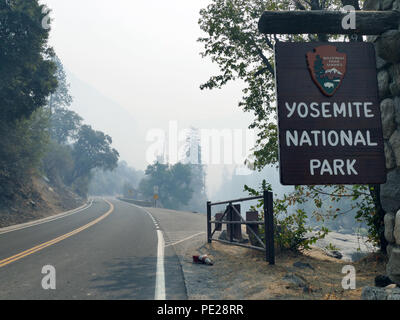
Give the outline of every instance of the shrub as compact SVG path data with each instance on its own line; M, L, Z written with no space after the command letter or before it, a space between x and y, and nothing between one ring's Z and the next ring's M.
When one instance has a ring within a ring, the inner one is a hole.
M323 239L329 231L326 227L322 227L320 231L315 231L306 225L308 216L304 210L290 208L297 203L291 195L285 195L283 199L274 199L274 220L275 228L274 234L276 245L282 250L289 250L294 251L307 250L311 249L311 245L315 243L318 239ZM271 186L264 180L261 186L261 191L258 191L247 186L244 187L249 194L255 196L260 196L264 190L268 191L272 190ZM264 220L264 203L263 199L260 199L257 205L251 209L259 212L261 209L261 214L259 214L260 220ZM264 225L261 228L261 238L264 242Z

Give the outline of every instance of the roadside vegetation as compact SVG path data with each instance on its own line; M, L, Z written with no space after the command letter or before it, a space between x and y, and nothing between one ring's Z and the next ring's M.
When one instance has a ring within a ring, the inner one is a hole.
M0 2L0 98L2 110L0 117L0 206L4 210L16 206L21 197L35 205L31 198L41 191L35 190L33 181L34 177L42 177L54 187L70 189L84 199L87 195L92 169L112 170L117 167L119 154L112 146L111 137L83 123L83 119L69 108L72 102L63 66L48 42L50 29L43 28L42 21L46 16L42 12L43 6L37 1L14 0Z
M207 199L205 183L205 170L202 161L201 148L197 130L192 128L187 135L186 142L184 147L185 153L182 160L174 165L162 163L165 161L158 161L154 164L148 166L145 172L145 176L139 185L139 192L144 200L152 199L156 190L159 197L159 201L163 207L170 209L204 212Z
M210 59L219 67L219 73L210 77L208 81L201 85L202 90L220 89L232 81L241 81L243 85L243 95L239 105L242 110L254 114L254 121L248 126L258 132L257 144L252 155L247 162L247 166L260 171L267 166L278 166L278 145L274 66L274 44L279 41L328 41L338 39L338 37L319 34L299 35L263 35L258 30L258 21L263 12L267 10L338 10L345 5L351 4L358 10L364 1L353 0L305 1L300 0L282 1L271 0L267 1L253 0L213 0L207 7L201 10L199 25L204 34L198 41L203 45L202 57ZM333 221L342 219L348 215L354 218L349 228L359 224L366 230L369 240L380 247L384 253L387 245L384 235L384 212L380 203L380 185L357 185L353 186L335 185L332 186L297 186L293 192L275 201L274 207L278 217L282 232L279 239L281 245L291 248L308 248L311 243L316 241L315 237L307 238L305 234L312 230L309 222L320 225L334 225ZM254 195L271 186L266 181L262 181L260 190L245 186L245 191ZM328 231L326 227L321 227L316 237L322 237ZM259 203L258 209L262 208L263 203Z
M148 166L145 173L131 167L125 162L119 160L119 152L112 147L112 138L105 133L97 130L85 123L83 118L70 108L73 102L64 66L48 43L51 28L43 28L42 22L46 17L44 6L37 1L12 0L14 1L0 1L0 98L2 110L0 116L0 211L6 213L26 210L20 203L28 203L39 211L38 202L46 202L36 184L36 180L40 180L41 189L55 190L59 193L65 190L69 197L65 202L72 202L71 197L79 196L82 201L89 195L122 195L147 200L153 199L155 186L159 187L160 202L164 207L174 209L180 208L202 211L206 201L203 166L180 163L172 166L158 163Z

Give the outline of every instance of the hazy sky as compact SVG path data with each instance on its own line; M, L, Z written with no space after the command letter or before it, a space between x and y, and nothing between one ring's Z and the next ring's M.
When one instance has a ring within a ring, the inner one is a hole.
M122 0L41 0L52 9L51 17L55 20L52 23L51 42L66 69L127 110L135 118L139 131L133 136L127 136L132 146L129 150L122 147L121 158L137 168L144 169L147 165L143 151L148 144L145 140L146 134L150 128L167 129L169 121L178 121L179 128L194 126L198 128L216 128L246 129L252 120L252 115L244 113L237 105L242 93L240 83L231 84L223 90L201 91L198 86L218 71L217 66L199 56L203 46L195 41L202 35L198 23L200 9L207 6L210 0L160 0L144 1ZM123 145L122 141L115 141L116 146ZM134 145L141 146L137 150Z

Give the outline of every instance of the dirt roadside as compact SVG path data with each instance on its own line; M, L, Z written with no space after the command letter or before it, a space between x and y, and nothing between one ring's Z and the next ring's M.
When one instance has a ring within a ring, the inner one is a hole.
M8 207L0 208L0 228L3 228L15 225L29 222L45 218L64 212L77 208L85 204L87 200L80 197L67 188L58 186L51 185L42 178L37 177L33 177L31 183L28 184L22 187L19 193L15 195L14 203Z
M377 254L372 254L355 263L340 260L326 256L320 248L314 248L308 252L296 254L290 252L278 253L276 257L276 263L273 267L264 262L264 253L244 248L217 243L206 244L203 236L194 240L176 245L175 249L181 261L187 287L188 298L192 300L203 300L207 299L230 300L315 300L331 299L348 300L357 300L361 298L362 287L374 285L374 279L377 275L385 273L385 258ZM342 270L345 265L353 265L356 270L356 290L343 290L342 285L343 275ZM195 254L207 254L212 258L215 264L210 266L194 264L191 257Z
M377 254L372 254L355 263L337 259L327 256L321 249L317 248L302 254L296 254L288 252L276 254L276 265L270 266L264 259L264 253L245 248L227 245L216 242L208 244L206 238L206 215L198 214L156 208L146 208L158 221L164 232L167 246L172 246L180 260L185 280L188 298L192 300L230 300L305 299L309 300L332 299L356 300L361 298L362 287L373 285L376 275L385 274L385 260ZM357 290L343 290L342 283L344 275L341 271L345 265L353 265L357 271L356 284ZM339 240L338 245L349 250L347 256L351 256L349 245L357 247L357 241L353 241L347 236L339 234L333 234L327 241ZM193 264L193 255L206 254L212 258L215 264L212 266ZM244 225L242 235L246 237ZM213 236L218 239L218 232ZM322 248L327 243L322 243Z

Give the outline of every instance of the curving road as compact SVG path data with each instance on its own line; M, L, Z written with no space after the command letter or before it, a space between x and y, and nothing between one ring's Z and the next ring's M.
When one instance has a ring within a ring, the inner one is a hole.
M182 269L168 235L183 233L181 238L174 239L176 243L197 235L201 230L192 227L193 223L199 225L203 218L194 214L184 221L177 215L170 214L158 209L146 209L113 199L95 199L84 208L31 225L19 226L20 229L0 229L0 299L138 299L142 300L165 299L183 300L187 298ZM42 274L42 268L47 265L54 266L56 274L56 289L43 290L42 279L48 274ZM163 232L164 227L177 226L181 228L174 233Z

